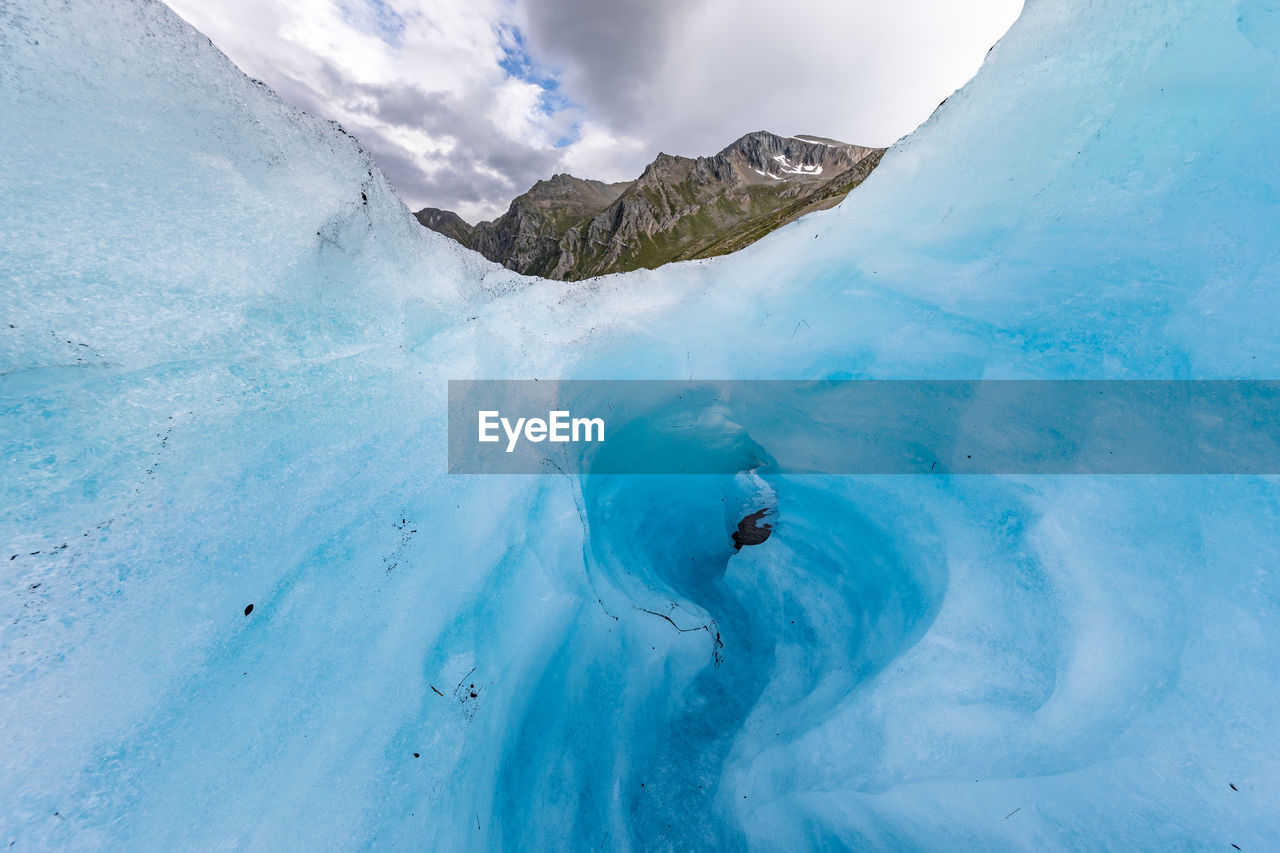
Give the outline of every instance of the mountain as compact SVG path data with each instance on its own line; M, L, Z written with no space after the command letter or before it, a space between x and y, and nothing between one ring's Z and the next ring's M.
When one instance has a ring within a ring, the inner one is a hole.
M759 131L747 134L711 157L690 158L660 153L635 181L608 184L561 174L540 182L512 202L507 212L495 220L471 226L451 211L427 207L414 214L420 223L519 273L570 280L734 252L808 212L834 206L871 173L885 150L852 145L814 136L782 136Z
M539 181L529 191L513 200L506 214L491 222L482 222L473 227L451 211L426 208L414 214L423 225L446 235L511 269L528 274L564 278L555 274L565 255L561 240L571 229L611 206L633 183L627 182L613 184L581 179L565 174L558 174L547 180Z
M423 226L443 234L465 245L469 245L475 229L457 214L451 211L428 207L418 211L414 215Z

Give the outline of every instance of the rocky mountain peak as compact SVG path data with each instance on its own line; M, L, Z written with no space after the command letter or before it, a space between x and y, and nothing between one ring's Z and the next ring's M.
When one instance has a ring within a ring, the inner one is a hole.
M875 149L868 148L816 137L781 136L765 131L757 131L745 135L728 146L717 155L742 170L742 177L749 181L824 182L832 176L851 168Z

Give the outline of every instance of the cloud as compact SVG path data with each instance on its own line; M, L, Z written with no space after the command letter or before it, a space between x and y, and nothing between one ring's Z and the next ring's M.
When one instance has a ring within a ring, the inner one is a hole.
M561 98L558 110L545 108L550 83L510 73L510 57L518 51L514 5L506 0L467 0L463 3L417 0L170 0L170 5L215 42L245 72L263 80L287 100L312 113L339 121L362 141L411 207L447 206L473 221L498 214L514 196L562 164L563 152L555 147L574 120Z
M528 0L519 8L528 43L543 62L559 70L565 89L592 108L593 117L612 126L635 125L639 110L649 111L656 99L652 84L656 74L666 66L683 22L705 5L705 0Z
M762 128L783 133L813 133L867 145L888 145L918 126L940 102L973 75L990 46L1008 29L1021 8L1022 0L985 0L960 4L950 0L795 0L699 0L692 2L609 0L527 0L522 6L531 54L562 69L565 93L614 133L642 138L671 153L710 154L743 133Z
M887 144L917 126L941 99L970 77L987 49L1011 23L1022 1L897 0L893 5L856 0L593 0L167 0L174 9L212 39L239 66L306 111L337 120L361 139L410 207L449 207L473 222L496 215L535 181L561 171L604 180L631 179L659 150L692 155L712 153L746 131L764 128L784 133L809 132L867 144Z

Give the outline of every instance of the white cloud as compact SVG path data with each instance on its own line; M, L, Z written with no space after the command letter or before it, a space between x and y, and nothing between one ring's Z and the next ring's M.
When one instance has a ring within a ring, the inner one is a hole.
M692 155L712 153L750 129L816 133L865 144L888 144L920 123L940 100L972 76L987 49L1014 20L1022 0L895 0L894 4L857 0L568 0L167 0L174 9L212 39L239 66L309 112L338 120L363 141L412 208L429 205L453 209L471 221L494 216L536 180L561 170L610 181L634 177L659 150Z
M657 152L644 138L616 134L606 127L595 122L585 122L580 125L578 139L564 149L563 156L564 170L579 176L609 182L635 179L643 166L653 159Z

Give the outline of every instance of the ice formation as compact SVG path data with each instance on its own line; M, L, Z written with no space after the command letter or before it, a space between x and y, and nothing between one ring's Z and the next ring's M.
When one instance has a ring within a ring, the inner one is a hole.
M807 217L731 257L572 284L514 277L416 224L354 138L279 101L158 2L38 1L0 6L0 444L0 601L0 841L17 849L963 849L1275 849L1279 846L1280 494L1274 479L1243 477L670 478L462 477L445 474L444 385L448 378L1275 377L1279 370L1280 16L1271 0L1033 0L978 73L836 210ZM763 503L776 508L768 541L736 552L729 537L739 517Z

